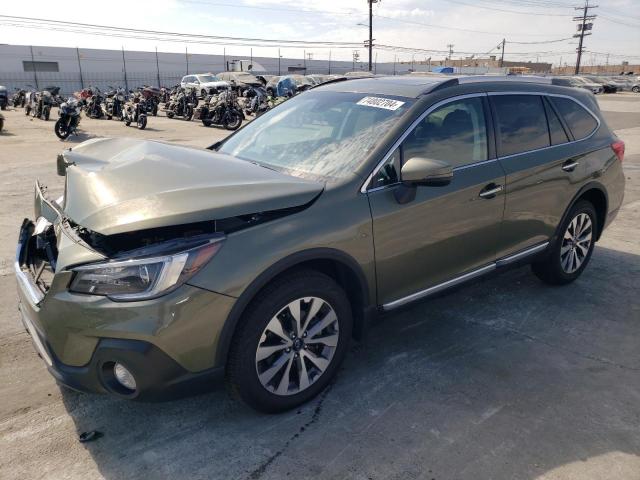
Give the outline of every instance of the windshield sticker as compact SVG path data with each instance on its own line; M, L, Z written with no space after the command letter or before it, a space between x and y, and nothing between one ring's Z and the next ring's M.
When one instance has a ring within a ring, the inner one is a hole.
M357 102L358 105L367 106L385 109L390 110L396 110L402 106L405 102L379 97L372 97L368 96L363 98Z

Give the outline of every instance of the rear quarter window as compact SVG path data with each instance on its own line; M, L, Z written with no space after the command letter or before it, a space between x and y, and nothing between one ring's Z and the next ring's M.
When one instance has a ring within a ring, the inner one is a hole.
M598 122L586 109L576 102L568 98L556 97L551 97L551 100L556 107L558 111L563 117L575 140L579 140L588 137L598 127Z

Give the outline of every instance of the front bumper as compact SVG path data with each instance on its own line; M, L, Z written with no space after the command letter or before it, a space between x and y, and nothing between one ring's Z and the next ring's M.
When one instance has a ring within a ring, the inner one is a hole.
M74 390L89 393L107 393L124 398L147 401L164 400L206 391L218 382L224 376L224 367L217 367L194 373L186 370L160 349L151 343L138 340L106 338L100 339L90 361L87 365L76 367L64 364L57 357L46 340L24 313L21 304L22 321L30 335L38 353L45 362L49 371L58 383ZM122 364L135 376L137 387L134 392L128 391L120 386L113 377L112 371L115 361Z
M194 392L202 379L207 384L222 372L223 365L216 365L216 353L219 337L235 299L186 284L166 295L155 299L136 302L116 302L103 297L70 293L67 288L73 275L62 268L57 271L46 295L34 281L29 270L23 267L22 246L30 235L22 228L14 266L18 286L19 306L23 324L32 337L35 348L46 363L51 374L61 383L77 390L91 392L107 392L128 398L159 398L187 391ZM115 362L122 363L135 375L138 387L135 393L119 391L107 375ZM59 262L67 253L62 247L58 256ZM72 243L68 248L86 248ZM79 258L75 249L72 258Z

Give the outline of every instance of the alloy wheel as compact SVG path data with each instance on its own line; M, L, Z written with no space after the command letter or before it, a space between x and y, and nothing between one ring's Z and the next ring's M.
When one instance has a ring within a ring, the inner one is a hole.
M570 274L578 270L584 262L589 252L592 243L593 225L590 217L585 213L580 213L570 222L564 235L560 252L561 265L564 272Z
M330 365L338 344L339 336L339 323L336 313L329 303L317 297L303 297L290 302L275 315L271 319L263 331L256 350L255 359L256 372L263 387L272 393L283 396L296 394L302 392L320 378Z

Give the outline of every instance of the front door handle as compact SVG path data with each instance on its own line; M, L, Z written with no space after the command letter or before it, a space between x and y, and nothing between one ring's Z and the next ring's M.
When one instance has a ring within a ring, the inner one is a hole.
M489 184L478 194L482 198L487 199L495 197L497 194L503 190L503 185Z
M571 172L575 170L575 169L579 164L579 162L573 160L569 160L563 164L562 169L567 172Z

